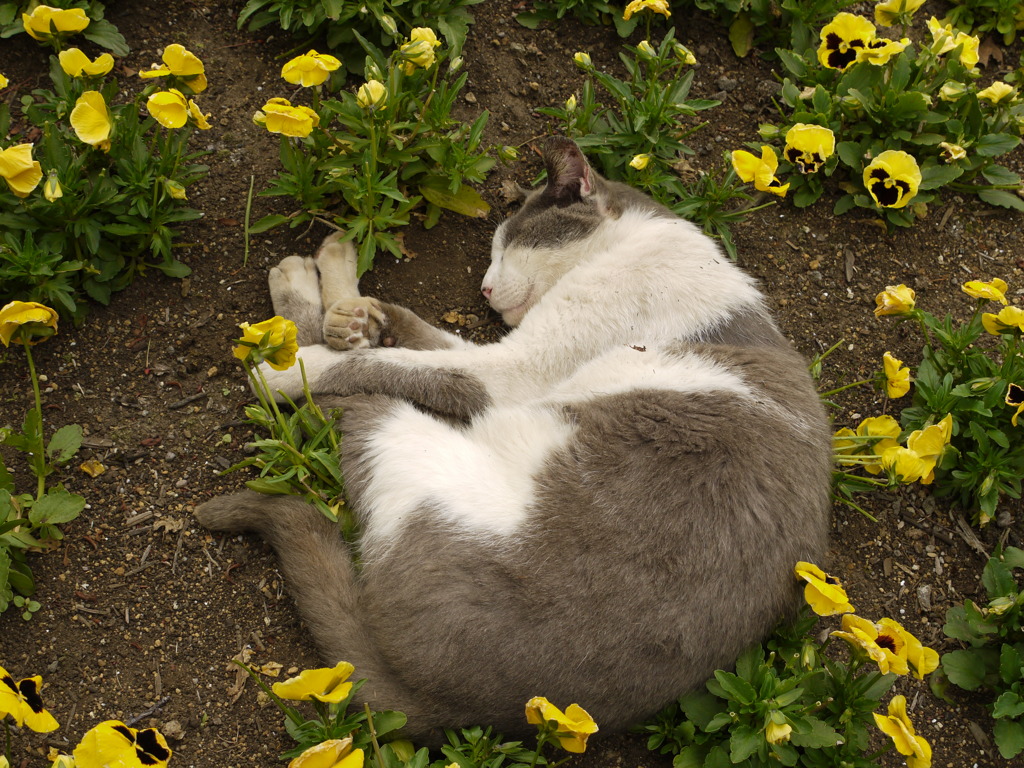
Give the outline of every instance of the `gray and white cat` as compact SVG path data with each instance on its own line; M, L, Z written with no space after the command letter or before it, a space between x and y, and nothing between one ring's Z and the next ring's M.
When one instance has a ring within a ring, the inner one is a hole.
M826 418L803 360L778 331L753 280L726 259L708 237L634 189L602 179L590 169L575 143L555 137L544 148L548 183L497 229L482 290L513 330L498 343L477 346L430 326L407 310L358 296L353 248L329 237L315 259L290 257L269 274L275 311L299 323L301 351L314 397L325 407L342 406L342 462L349 502L362 527L360 572L335 527L298 499L245 492L212 500L195 510L200 522L217 531L256 530L277 549L288 586L326 661L349 660L369 682L359 694L374 706L406 712L409 736L430 739L440 727L486 723L507 734L523 731L525 701L543 695L557 705L581 704L606 732L636 723L731 662L794 606L799 589L792 568L798 560L819 560L825 553L829 511L830 439ZM297 398L303 389L297 365L285 372L266 370L271 386Z

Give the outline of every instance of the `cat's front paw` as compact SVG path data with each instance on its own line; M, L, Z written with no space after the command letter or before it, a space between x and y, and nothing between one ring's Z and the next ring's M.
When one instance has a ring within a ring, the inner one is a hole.
M379 301L370 297L342 298L330 306L325 313L323 331L325 342L333 349L344 351L379 346L382 328L385 324L386 316Z

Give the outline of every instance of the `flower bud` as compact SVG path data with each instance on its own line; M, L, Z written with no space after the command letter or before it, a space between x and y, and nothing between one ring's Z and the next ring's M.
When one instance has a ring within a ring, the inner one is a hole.
M648 40L643 40L638 44L637 49L639 55L644 58L652 59L657 57L657 53Z
M502 162L509 163L515 161L519 156L518 150L514 147L506 145L500 148L498 152L499 158Z
M648 153L634 155L629 164L631 167L637 170L644 170L649 164L651 157Z
M576 52L573 57L574 61L579 68L586 70L592 68L592 61L589 53L583 52Z
M962 97L966 92L966 86L962 83L955 81L947 81L941 87L939 93L939 98L944 101L955 101Z
M391 16L384 14L379 17L379 23L386 33L393 37L397 37L398 33L398 28Z
M459 56L451 60L449 67L449 73L452 74L456 73L463 65L464 61L463 57Z
M187 197L185 187L178 181L171 179L164 179L164 187L170 197L177 200L187 200Z
M694 55L687 47L679 43L675 43L673 47L673 52L677 59L679 59L682 63L693 66L697 63L696 57Z
M574 93L566 101L564 106L567 113L571 113L576 111L577 105L577 101Z
M377 80L369 80L358 89L356 99L359 106L364 109L376 110L384 105L387 99L387 88L383 83Z
M45 199L51 203L63 196L63 192L55 171L51 170L44 185L43 191Z

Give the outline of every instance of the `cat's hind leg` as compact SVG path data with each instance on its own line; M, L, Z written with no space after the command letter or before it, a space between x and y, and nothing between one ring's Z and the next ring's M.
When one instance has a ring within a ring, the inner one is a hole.
M353 566L349 547L339 534L338 527L305 501L291 496L271 496L248 491L217 497L197 507L193 514L208 529L230 533L257 531L277 552L289 592L295 598L300 614L307 625L323 658L331 664L346 660L355 666L354 679L366 678L367 682L356 697L377 709L398 709L410 717L406 732L409 737L425 738L431 742L439 740L431 728L442 720L436 704L413 694L394 674L377 650L377 644L367 629L367 620L360 605L360 586Z
M288 256L269 271L268 282L275 313L295 323L298 331L297 340L300 347L323 343L323 306L321 300L320 281L316 263L313 259L297 256Z
M358 288L358 257L352 242L342 242L340 233L335 233L325 238L316 256L316 263L319 270L321 296L325 312L323 320L323 339L331 347L338 350L360 349L379 345L382 327L385 322L385 315L380 303L375 299L360 296Z

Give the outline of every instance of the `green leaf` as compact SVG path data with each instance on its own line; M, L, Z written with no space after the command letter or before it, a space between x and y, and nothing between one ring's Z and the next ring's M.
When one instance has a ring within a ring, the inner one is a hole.
M987 157L993 157L1005 154L1016 148L1021 142L1021 138L1000 132L999 134L986 134L980 138L973 148L976 154Z
M1012 186L1021 184L1021 177L1016 173L998 164L993 164L981 170L983 178L991 184L999 186Z
M836 151L843 163L852 169L858 170L862 167L864 151L859 143L846 141L837 143Z
M995 719L1006 718L1015 719L1024 713L1024 703L1018 694L1012 691L1004 691L996 700L994 704L992 715Z
M982 572L982 583L990 599L1016 594L1017 586L1010 568L1003 562L996 557L991 557Z
M191 268L176 259L162 262L154 266L169 277L180 278L186 277L192 272Z
M483 200L477 192L467 185L463 185L458 192L453 194L448 188L447 180L436 177L431 177L419 185L419 190L423 197L433 204L467 216L486 219L491 207Z
M753 702L756 696L756 692L751 684L735 675L721 670L716 670L715 677L721 687L729 697L743 704L748 705Z
M386 710L373 713L373 724L377 735L381 736L401 728L407 723L407 716L401 712Z
M289 217L278 214L272 214L265 216L255 223L251 225L248 231L249 234L258 234L264 232L289 221Z
M72 494L64 490L58 490L49 492L41 498L34 502L29 512L29 520L35 525L66 523L77 518L85 505L85 499L77 494Z
M754 34L754 26L747 14L743 13L736 16L729 28L729 39L736 56L742 58L748 54L752 46Z
M975 690L983 683L986 673L985 664L981 655L977 650L956 650L943 655L941 660L944 672L953 683L966 690Z
M536 13L525 12L516 15L516 20L520 25L529 29L537 29L541 22L544 21L544 17Z
M993 735L1001 756L1008 760L1014 758L1024 750L1024 724L1014 720L1000 719L995 722L993 730Z
M841 739L840 733L823 721L809 716L803 719L810 725L810 730L798 732L794 731L791 737L792 745L800 747L819 749L835 746Z
M116 55L120 57L127 56L130 51L124 37L112 23L103 19L97 20L93 19L82 33L85 38Z
M15 591L27 597L31 596L35 591L35 583L30 570L26 564L15 561L11 561L8 573L8 582Z
M1024 662L1019 651L1014 646L1007 644L1003 644L1000 653L1000 664L999 668L1000 676L1004 683L1010 685L1021 679L1024 674Z
M733 764L739 763L746 759L756 752L761 745L766 743L762 733L746 725L738 725L733 729L729 743L730 751L730 758Z
M1024 551L1019 548L1010 546L1005 549L1002 556L1003 561L1010 569L1024 568Z
M938 188L945 185L961 176L963 172L962 168L952 165L935 165L922 168L922 180L919 189L926 190Z
M724 711L725 707L723 700L705 691L697 690L679 698L678 702L683 712L688 719L693 721L701 730L706 730L713 718Z
M83 432L81 425L73 424L63 426L52 436L46 449L47 456L58 464L63 464L69 461L78 451L81 445Z
M981 189L976 193L980 199L992 205L1022 211L1024 211L1024 200L1009 191L996 189Z

